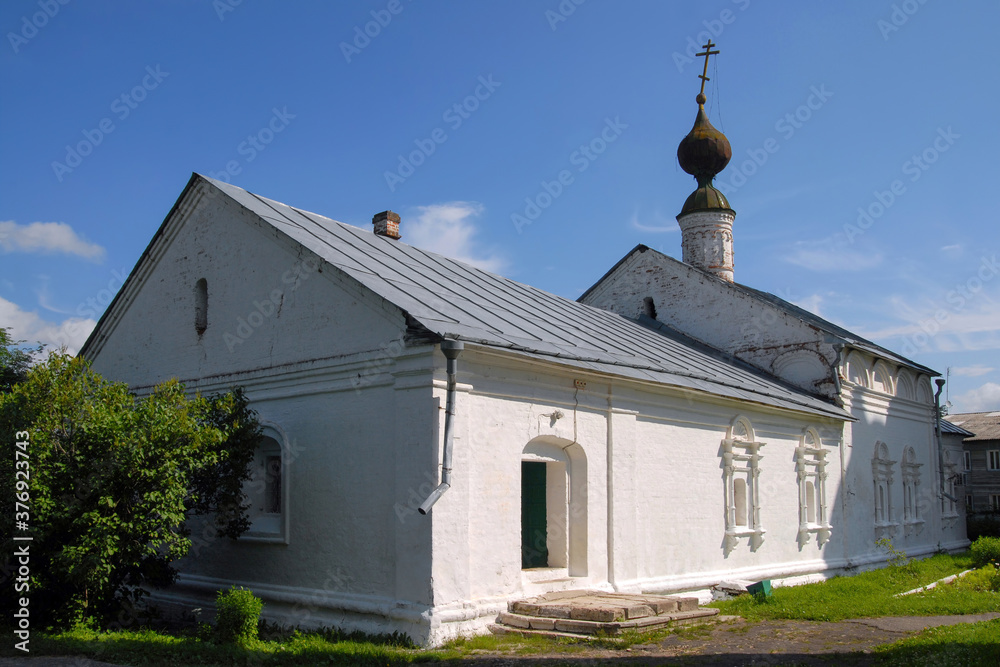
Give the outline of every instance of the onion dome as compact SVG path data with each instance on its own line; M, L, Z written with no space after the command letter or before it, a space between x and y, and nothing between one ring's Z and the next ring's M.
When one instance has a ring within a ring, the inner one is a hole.
M714 177L726 167L732 156L731 146L724 134L712 126L704 109L706 98L702 92L696 98L699 108L693 128L680 143L677 150L678 162L684 171L695 176L699 188L689 196L684 205L681 214L697 210L724 209L731 209L724 195L711 185Z

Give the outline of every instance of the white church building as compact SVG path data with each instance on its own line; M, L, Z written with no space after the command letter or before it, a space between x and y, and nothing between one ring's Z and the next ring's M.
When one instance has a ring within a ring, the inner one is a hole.
M244 386L267 432L250 487L252 530L235 542L198 531L176 586L156 594L160 602L191 608L210 605L216 591L238 583L263 597L266 617L294 625L330 625L373 632L405 632L422 645L484 630L511 601L558 589L667 592L702 589L725 579L764 579L827 574L886 561L874 541L883 536L913 557L969 544L953 484L962 450L935 437L934 372L776 297L733 282L733 211L711 181L732 156L727 139L708 122L700 95L697 121L677 152L681 165L700 183L677 217L683 232L683 262L639 245L575 302L401 242L398 215L378 213L372 233L194 174L82 351L96 371L141 393L174 376L202 394Z

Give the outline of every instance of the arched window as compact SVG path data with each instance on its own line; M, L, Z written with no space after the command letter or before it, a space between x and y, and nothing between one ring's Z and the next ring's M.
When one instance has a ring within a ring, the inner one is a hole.
M916 455L913 447L905 447L901 465L903 489L903 515L904 526L907 532L917 529L924 522L921 515L921 509L917 499L919 498L920 470L922 464L916 462Z
M250 528L241 540L287 543L289 535L290 479L291 458L286 437L276 425L263 424L264 435L251 463L251 477L244 485L244 494L249 505L248 514L251 523Z
M895 532L898 523L894 521L891 489L893 481L893 467L897 462L889 459L888 446L883 442L876 442L872 466L874 488L875 512L874 521L876 537L881 537L887 535L892 536Z
M806 506L806 512L807 522L810 524L816 524L816 496L814 482L808 481L805 484Z
M831 532L826 501L825 483L827 476L826 467L828 463L826 459L827 452L823 447L817 431L811 427L804 431L795 453L797 478L799 489L799 541L801 546L807 543L811 534L816 533L820 547L828 540Z
M208 293L207 282L205 278L200 278L195 285L195 325L196 331L199 336L203 334L206 330L208 325Z
M747 526L747 484L745 479L741 478L736 478L733 483L734 498L735 522L736 526Z
M760 508L759 475L760 448L766 444L756 441L752 425L745 417L739 416L734 419L722 444L722 460L725 501L725 548L728 552L735 548L739 537L749 536L752 551L761 544L765 531L761 525Z

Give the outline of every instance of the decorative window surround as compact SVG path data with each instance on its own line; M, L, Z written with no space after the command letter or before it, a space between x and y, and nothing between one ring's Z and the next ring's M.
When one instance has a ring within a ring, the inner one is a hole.
M961 479L957 472L957 464L947 454L943 462L944 491L954 498L957 492L957 483ZM955 501L942 494L941 498L942 506L942 517L945 521L945 525L951 525L959 516L959 506Z
M802 437L800 446L796 448L796 468L799 491L799 525L798 540L801 547L808 543L811 534L816 534L818 545L822 546L829 540L832 530L830 523L826 498L826 454L818 435L813 429L807 429Z
M894 521L892 499L893 466L898 462L888 459L888 446L883 442L877 440L875 448L875 455L872 461L872 468L874 484L874 498L875 514L874 523L876 538L895 535L899 523Z
M920 514L920 505L917 499L919 498L920 470L923 464L916 463L916 456L913 447L905 447L901 467L901 472L903 487L903 514L904 534L915 532L919 533L922 529L924 521Z
M762 457L758 451L766 444L755 441L752 426L748 420L742 417L737 417L730 428L727 438L722 441L725 503L726 508L724 549L727 555L737 546L741 537L749 537L750 549L754 551L761 545L765 532L760 521L759 462Z

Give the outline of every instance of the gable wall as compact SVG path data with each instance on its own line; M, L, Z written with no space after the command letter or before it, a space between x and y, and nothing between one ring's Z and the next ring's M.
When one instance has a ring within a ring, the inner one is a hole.
M635 252L583 299L584 303L634 318L644 313L644 299L651 296L656 310L656 319L695 339L733 355L808 391L832 398L836 396L837 389L835 379L837 352L832 344L824 342L821 332L775 307L745 294L716 278L653 251Z
M182 380L280 366L291 363L381 349L401 338L405 322L399 312L382 305L376 297L367 297L329 266L324 268L315 255L293 244L227 197L210 195L218 191L204 182L193 191L143 265L137 268L87 352L97 371L108 377L144 387L176 376ZM195 329L195 284L206 278L208 295L208 328L200 336Z

